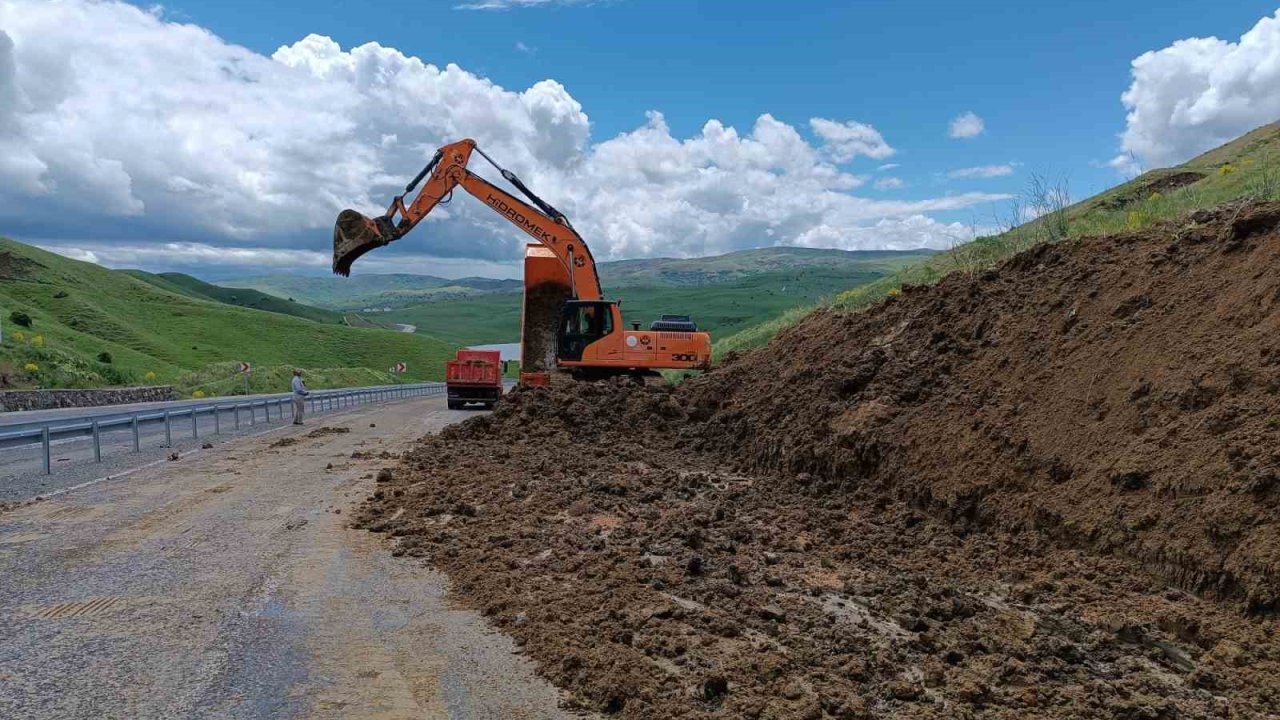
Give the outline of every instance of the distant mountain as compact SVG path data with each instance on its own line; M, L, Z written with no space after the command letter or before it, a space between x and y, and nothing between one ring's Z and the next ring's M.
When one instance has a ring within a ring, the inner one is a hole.
M819 269L826 270L869 271L898 268L905 263L923 259L935 251L928 250L890 251L847 251L843 250L787 247L772 247L740 251L716 256L683 259L665 258L626 260L602 263L599 267L602 283L608 291L621 287L670 287L695 286L739 280L761 274Z
M600 263L599 270L606 294L623 287L690 287L741 280L764 274L817 270L856 273L882 273L926 257L934 252L927 250L895 251L859 251L782 247L773 247L741 251L711 257L638 259ZM218 284L225 288L244 288L326 309L357 312L394 310L433 302L463 300L491 294L516 293L522 291L522 281L517 279L464 278L452 279L413 274L362 274L347 278L271 274L223 281Z
M348 278L303 276L284 274L272 274L219 282L225 288L245 288L323 308L356 311L396 308L447 299L460 299L489 293L519 291L523 281L510 279L473 278L447 279L427 275L405 274L363 274Z
M256 290L241 288L228 288L208 283L183 273L151 273L140 270L122 270L118 271L163 289L193 298L290 315L319 322L341 324L344 318L341 313L300 303Z
M931 254L927 251L905 252L856 252L786 248L769 248L707 258L638 260L604 263L599 267L606 297L623 300L624 320L646 327L663 313L691 314L699 327L718 337L732 334L886 276ZM416 326L418 332L461 344L511 342L520 336L521 296L519 291L424 303L400 308L379 316L384 321Z

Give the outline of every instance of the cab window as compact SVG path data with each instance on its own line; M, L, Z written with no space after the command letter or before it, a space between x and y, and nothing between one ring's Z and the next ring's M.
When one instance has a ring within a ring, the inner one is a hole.
M560 329L559 352L562 359L576 360L581 358L582 353L587 345L613 332L613 319L609 303L583 303L564 307Z

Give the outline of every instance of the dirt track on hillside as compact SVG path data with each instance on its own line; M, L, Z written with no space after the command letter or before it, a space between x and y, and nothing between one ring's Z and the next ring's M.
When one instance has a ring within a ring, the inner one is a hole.
M1140 234L1077 241L1032 250L989 272L912 290L862 315L819 313L784 333L766 350L742 356L673 392L615 382L516 392L493 414L423 441L364 509L363 523L398 537L398 552L423 557L449 573L459 593L517 638L549 677L575 694L580 705L635 718L720 717L1266 718L1280 716L1280 643L1275 616L1280 579L1280 205L1232 207Z

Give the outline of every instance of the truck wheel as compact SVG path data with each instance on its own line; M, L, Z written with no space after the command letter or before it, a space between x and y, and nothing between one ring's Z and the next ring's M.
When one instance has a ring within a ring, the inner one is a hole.
M463 408L464 404L462 401L460 401L449 399L447 402L448 409L453 410L458 410Z

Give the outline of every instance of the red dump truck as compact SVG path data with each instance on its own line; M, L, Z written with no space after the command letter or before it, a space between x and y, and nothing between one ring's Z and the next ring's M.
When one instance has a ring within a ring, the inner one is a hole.
M486 408L492 408L501 395L503 388L503 375L500 351L478 350L464 350L457 350L455 359L447 361L446 370L447 400L449 409L461 409L469 403L481 404Z

